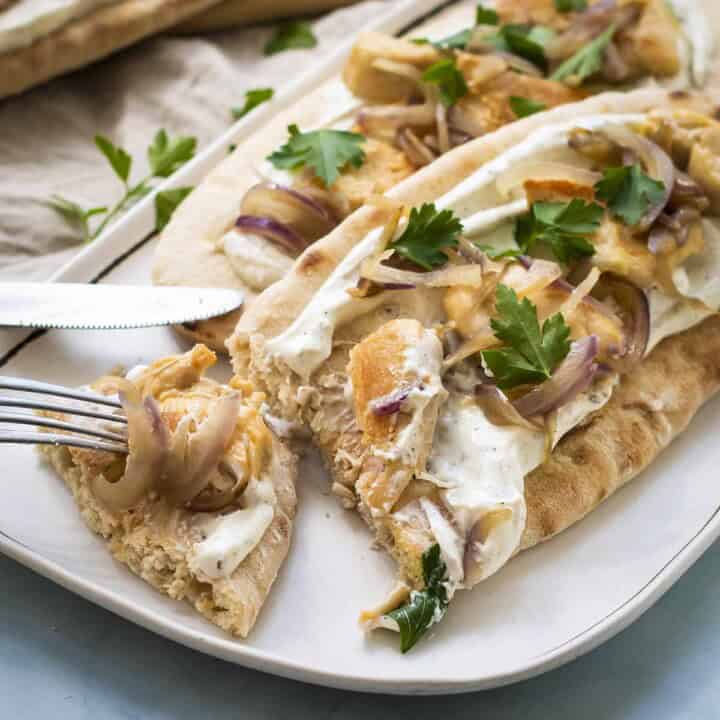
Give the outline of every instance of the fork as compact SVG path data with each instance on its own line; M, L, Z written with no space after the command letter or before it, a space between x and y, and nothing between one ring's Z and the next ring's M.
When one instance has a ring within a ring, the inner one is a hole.
M35 399L18 396L0 395L0 443L31 444L52 444L128 454L126 428L127 418L112 411L123 408L118 400L91 392L20 378L0 376L0 390L11 390L38 396L50 396L50 401L43 397ZM39 417L37 413L3 412L3 408L51 411L71 416L118 424L117 431L46 417ZM64 431L56 433L48 432L12 431L1 429L5 425L27 425ZM105 412L100 405L113 409ZM53 398L60 398L61 402L53 401Z

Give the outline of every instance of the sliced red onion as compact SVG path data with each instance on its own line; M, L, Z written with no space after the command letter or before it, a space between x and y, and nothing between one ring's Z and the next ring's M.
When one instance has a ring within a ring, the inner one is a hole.
M682 208L690 206L695 208L700 211L706 210L709 205L709 201L703 190L697 182L686 173L676 169L676 174L675 181L670 199L670 203L673 207Z
M651 230L648 237L648 248L653 255L660 255L669 253L676 249L677 245L675 237L672 232L668 228L657 223Z
M585 295L581 302L604 316L615 319L616 315L604 304L591 295ZM563 278L559 278L552 283L550 287L568 294L569 297L575 289L575 286L570 283Z
M524 417L541 416L553 411L570 401L590 385L597 371L596 357L598 352L598 340L595 334L572 343L569 353L550 378L513 402L515 409Z
M327 206L308 194L274 183L259 183L249 189L242 200L241 207L242 215L271 218L285 225L307 240L314 241L326 235L337 225L339 220Z
M490 382L476 385L475 390L475 396L480 406L487 417L493 424L501 426L517 426L536 431L540 428L521 415L503 392L494 384Z
M261 236L277 245L294 257L298 256L310 243L305 240L290 227L278 221L268 217L261 217L249 215L240 215L236 221L236 228Z
M369 404L371 411L377 416L386 416L398 413L402 408L403 403L409 397L412 387L405 387L396 390L388 394L372 400Z
M625 346L615 359L610 359L609 363L619 371L624 372L635 365L643 358L648 344L650 331L650 311L647 297L643 290L621 277L605 273L592 291L601 300L611 298L621 309L624 326Z

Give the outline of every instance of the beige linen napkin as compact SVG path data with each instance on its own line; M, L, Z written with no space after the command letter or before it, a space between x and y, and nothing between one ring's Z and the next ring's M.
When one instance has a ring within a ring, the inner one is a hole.
M264 58L261 49L272 32L272 26L226 31L205 37L183 38L158 37L76 73L0 103L0 280L21 279L44 280L82 248L62 220L41 202L56 192L88 207L107 204L118 198L121 188L92 142L96 133L104 134L130 151L134 160L133 177L140 177L146 169L145 149L159 127L171 134L196 135L199 151L231 124L230 107L242 105L245 91L255 87L278 87L303 73L376 13L383 0L373 0L333 12L312 23L320 44L312 50L292 50Z

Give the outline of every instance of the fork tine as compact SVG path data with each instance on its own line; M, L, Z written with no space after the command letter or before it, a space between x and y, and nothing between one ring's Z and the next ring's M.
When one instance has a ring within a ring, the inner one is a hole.
M55 404L4 396L0 396L0 407L8 407L41 410L56 412L69 415L76 415L120 423L127 424L127 417L81 408L77 408Z
M25 433L15 432L10 432L6 433L0 433L0 444L6 443L19 444L49 444L56 445L71 446L95 450L99 450L124 454L128 454L128 447L119 443L115 443L63 434L44 433L40 432L36 433L30 432Z
M0 414L0 424L20 424L33 425L37 427L47 427L64 430L81 434L88 435L122 443L127 443L127 438L121 434L83 426L51 418L35 415L15 413Z
M6 376L0 376L0 389L4 389L21 391L33 393L39 393L74 399L119 408L123 407L119 401L99 394L42 382L25 379Z

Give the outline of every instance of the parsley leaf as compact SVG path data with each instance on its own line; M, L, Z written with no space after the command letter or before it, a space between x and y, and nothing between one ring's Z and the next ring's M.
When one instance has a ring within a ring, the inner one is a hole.
M436 85L438 88L441 102L445 107L449 107L453 105L463 96L467 94L468 88L462 74L456 66L454 59L448 58L439 61L431 66L423 73L422 78L424 82Z
M525 384L541 382L551 377L553 371L570 351L570 328L566 325L562 315L557 313L546 320L540 329L536 307L527 297L520 301L514 290L500 283L496 292L496 307L499 317L491 319L491 326L497 338L505 343L506 347L483 351L482 356L485 363L497 381L499 387L504 390Z
M278 27L271 38L267 42L264 47L263 51L266 56L278 53L286 50L312 48L317 45L317 40L309 23L300 21L293 21Z
M433 623L440 621L445 614L449 603L444 583L447 579L447 568L441 557L439 544L435 544L423 553L422 560L423 574L425 589L418 591L413 591L408 602L387 614L391 618L397 622L400 633L400 647L403 654L410 650L419 640Z
M574 198L568 202L537 202L533 204L530 211L516 220L515 231L515 240L524 253L529 253L539 241L548 245L557 259L566 263L574 259L595 254L594 246L588 241L587 236L594 234L599 227L604 210L598 203L585 203L582 199Z
M101 135L96 135L94 139L95 144L109 162L113 170L125 185L129 177L132 161L131 156L121 147L115 145L107 138Z
M497 248L493 246L485 244L476 244L491 260L495 260L516 258L523 254L519 248Z
M587 0L554 0L555 7L558 12L565 13L573 11L584 11L588 8Z
M610 42L618 26L613 22L607 29L565 61L550 75L550 80L563 81L573 85L579 85L587 78L595 74L601 69L604 51Z
M466 28L451 35L439 40L431 42L435 47L441 50L464 50L471 40L474 28ZM499 24L499 16L495 10L484 8L480 2L476 7L476 16L475 20L476 26L483 25L491 25L495 26ZM416 38L411 41L416 44L431 44L430 40L426 38Z
M107 212L107 207L95 207L86 210L76 203L65 198L59 195L52 195L46 204L51 208L61 215L68 225L81 233L83 241L86 242L91 239L89 225L89 221L91 217Z
M532 99L519 96L510 96L509 101L510 107L517 118L523 118L546 109L546 104L542 102L532 100Z
M155 197L155 231L159 232L167 225L173 213L177 207L194 188L192 187L181 187L160 192Z
M476 19L475 21L476 25L499 25L499 17L497 12L492 9L484 8L482 4L478 3L476 7Z
M233 119L238 120L244 117L254 109L260 105L272 99L274 92L274 88L259 88L248 90L245 94L245 101L243 106L232 108L231 112Z
M160 129L146 150L151 173L133 185L128 182L133 158L122 148L115 145L108 139L101 135L95 136L95 143L124 185L124 194L112 207L95 207L86 210L72 201L54 194L46 204L62 216L64 220L77 229L84 241L90 241L98 237L113 220L139 200L152 192L154 185L153 180L168 177L183 164L194 156L196 145L196 139L192 137L169 138L165 130ZM155 200L157 229L163 228L174 208L187 193L189 189L182 188L161 193ZM91 231L89 220L97 215L105 215L95 228Z
M602 178L595 186L596 197L606 203L612 214L620 219L627 225L636 225L645 214L648 208L662 201L665 189L664 183L654 179L644 173L639 164L635 163L631 166L617 167L610 167L605 170Z
M327 187L332 185L341 170L349 164L359 168L365 160L365 154L361 146L367 140L363 135L351 132L325 129L301 133L296 124L288 126L289 138L287 142L266 158L276 167L282 169L296 169L304 166L311 168Z
M153 176L167 178L182 165L193 157L196 149L196 141L195 137L180 136L170 140L165 130L161 129L156 134L151 145L147 149L148 160Z
M547 65L544 49L550 40L555 36L555 32L550 28L540 25L532 26L521 24L508 24L502 26L497 33L485 36L484 40L494 45L500 50L513 53L530 61L544 70Z
M446 263L448 258L441 248L450 247L456 247L458 243L458 237L462 231L462 224L450 209L438 212L434 204L427 203L422 205L420 209L412 208L407 224L402 234L395 240L388 247L426 270L430 270Z

